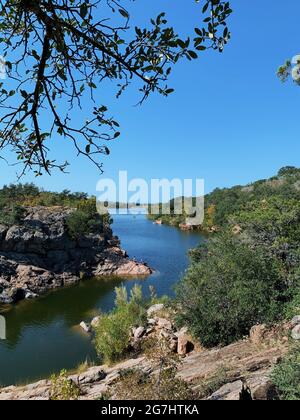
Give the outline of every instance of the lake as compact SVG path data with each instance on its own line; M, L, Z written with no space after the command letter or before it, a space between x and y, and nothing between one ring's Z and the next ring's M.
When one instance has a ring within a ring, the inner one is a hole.
M86 360L97 362L97 358L90 337L82 332L78 325L83 320L89 322L100 310L104 312L113 308L115 296L114 288L124 283L128 290L136 283L141 284L146 294L150 285L154 286L158 295L165 295L172 296L174 284L180 279L188 264L187 251L205 240L198 232L183 232L178 229L162 225L156 225L149 221L146 216L142 215L114 215L113 231L121 240L122 247L128 252L129 256L146 262L156 271L145 280L99 279L91 279L83 281L75 286L58 290L31 301L23 301L14 306L0 307L0 314L5 316L7 325L7 340L0 340L0 386L15 384L21 384L48 377L53 373L57 373L62 369L73 369Z

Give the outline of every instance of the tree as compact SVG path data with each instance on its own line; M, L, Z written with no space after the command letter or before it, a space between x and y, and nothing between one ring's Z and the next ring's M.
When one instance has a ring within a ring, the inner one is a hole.
M7 147L13 150L24 165L23 173L28 169L33 169L37 176L56 168L64 171L68 163L47 159L49 138L59 135L72 142L78 154L86 156L101 170L102 165L98 158L98 154L110 154L106 142L119 137L118 123L107 115L107 107L93 102L90 120L78 123L74 118L74 112L82 107L82 99L94 101L94 91L106 78L117 83L117 98L134 79L141 81L141 103L154 91L166 96L174 91L166 85L172 66L185 56L188 60L197 59L197 53L208 49L222 50L231 36L226 21L232 11L228 2L220 0L197 0L204 16L204 27L195 29L194 40L182 40L168 24L164 12L155 19L151 19L150 27L131 29L129 12L125 0L92 0L88 2L77 0L1 0L0 24L1 34L0 42L6 63L9 79L14 81L14 86L11 90L4 89L4 83L0 83L0 103L3 111L0 121L0 154ZM47 128L42 124L41 115L47 113L48 119Z
M299 85L300 85L300 55L297 55L292 58L292 60L287 60L286 63L279 67L277 74L281 81L285 82L289 79L292 78L295 83Z
M176 292L178 308L177 315L179 324L186 325L195 337L199 338L204 346L226 345L241 338L248 333L251 327L256 324L276 321L282 314L285 296L283 268L281 262L267 252L262 246L250 247L242 240L229 234L220 234L210 240L206 246L194 253L192 263L184 278L177 286Z

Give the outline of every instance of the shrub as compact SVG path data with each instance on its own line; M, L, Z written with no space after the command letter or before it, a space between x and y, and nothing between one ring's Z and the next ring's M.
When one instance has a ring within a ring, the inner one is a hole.
M284 282L282 265L276 258L271 256L262 247L252 248L239 239L228 234L222 234L210 240L208 245L193 254L194 260L186 275L176 289L178 311L177 320L179 324L185 324L195 336L199 338L204 346L212 346L222 344L226 345L248 334L250 328L255 324L276 321L282 314L286 291L283 286Z
M50 400L77 400L80 395L80 389L72 380L68 379L66 370L62 370L59 375L52 375L51 379L50 396Z
M282 360L274 369L271 377L273 381L276 386L280 399L285 400L300 400L300 345L298 344L291 350L287 357Z
M18 225L22 223L24 217L25 209L22 207L18 205L15 204L10 206L0 208L0 223L9 226Z
M130 299L128 299L126 287L116 288L116 306L115 310L108 314L102 315L99 323L95 330L96 335L95 340L95 345L97 353L103 358L105 363L111 363L119 360L127 354L130 341L130 331L132 327L142 325L146 322L146 311L142 296L141 287L135 286L131 292Z
M104 224L109 224L110 222L109 218L105 215L101 217L97 212L96 207L96 203L95 199L90 199L88 200L83 200L77 205L77 209L71 213L67 220L67 226L69 235L72 239L76 239L82 236L90 234L90 233L99 232L103 229Z

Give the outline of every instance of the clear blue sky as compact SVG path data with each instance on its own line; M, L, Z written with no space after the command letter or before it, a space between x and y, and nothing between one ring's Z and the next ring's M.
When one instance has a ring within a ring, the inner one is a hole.
M98 88L101 103L108 104L115 118L121 123L122 135L111 147L111 155L104 158L104 177L116 178L119 170L128 170L129 177L150 178L205 178L207 193L214 188L246 183L271 176L281 167L287 165L300 166L300 146L299 123L300 89L291 83L281 84L276 76L276 68L287 59L300 52L299 20L300 4L298 0L231 0L234 13L229 20L233 38L223 54L204 52L198 61L180 63L174 70L169 84L177 90L167 99L157 95L153 96L141 107L134 106L140 96L133 86L118 102L113 100L114 90L113 85ZM64 139L53 140L52 152L61 155L61 160L66 158L71 162L70 174L53 173L51 177L46 175L36 180L37 184L47 189L54 190L70 189L74 191L82 190L94 195L99 173L85 158L77 158ZM194 26L199 26L200 10L193 0L138 0L131 5L132 17L143 24L162 11L166 11L170 23L174 24L179 33L192 34ZM9 168L0 160L1 185L16 181L15 168ZM22 182L35 180L33 176L25 176Z

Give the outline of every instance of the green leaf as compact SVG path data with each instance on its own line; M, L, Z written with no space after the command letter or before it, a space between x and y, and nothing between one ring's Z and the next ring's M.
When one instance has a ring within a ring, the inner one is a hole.
M198 57L197 53L191 50L189 50L188 53L191 58L195 59L199 58Z
M186 44L183 40L179 39L178 38L177 43L179 46L180 47L183 49L187 48L186 47Z
M128 19L129 17L129 15L127 11L123 9L119 9L119 13L125 18Z
M88 7L85 1L80 7L80 16L84 19L86 16L88 12Z
M168 95L174 92L174 89L170 88L171 89L167 89L165 92L166 95Z
M21 90L20 92L22 97L26 99L28 97L28 93L24 90Z

